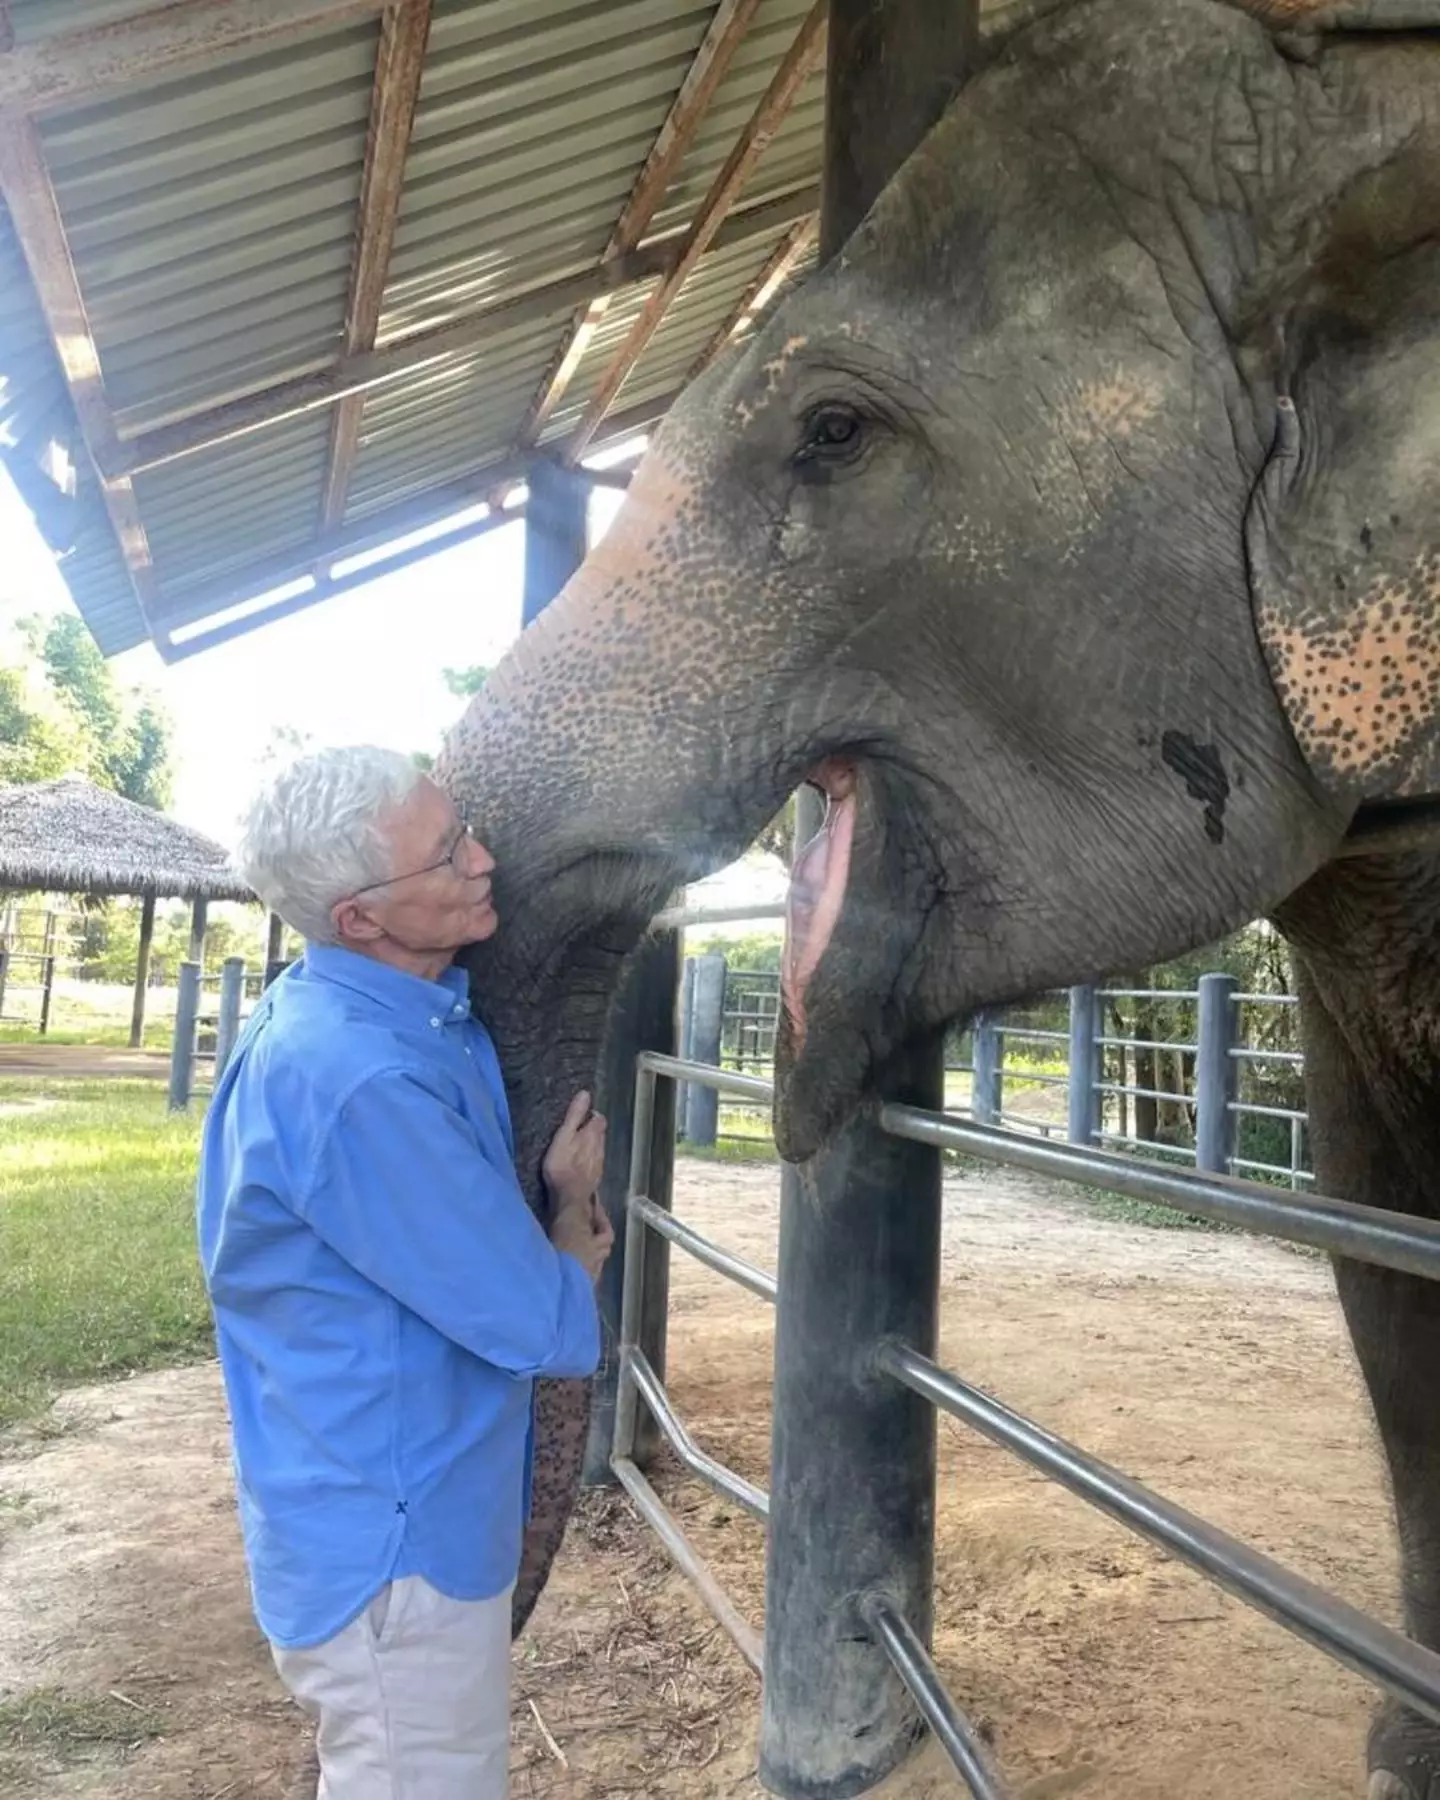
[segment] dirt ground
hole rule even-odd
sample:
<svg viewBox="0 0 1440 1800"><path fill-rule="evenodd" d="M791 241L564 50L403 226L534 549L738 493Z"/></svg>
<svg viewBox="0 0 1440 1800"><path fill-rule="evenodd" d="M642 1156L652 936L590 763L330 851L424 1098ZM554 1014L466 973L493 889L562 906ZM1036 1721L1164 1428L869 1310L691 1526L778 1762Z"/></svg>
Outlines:
<svg viewBox="0 0 1440 1800"><path fill-rule="evenodd" d="M1394 1555L1378 1457L1323 1263L1264 1243L1117 1223L1027 1177L991 1174L948 1181L942 1359L1021 1409L1369 1609L1395 1616ZM40 1800L299 1800L313 1793L304 1726L279 1689L248 1610L230 1491L222 1404L213 1366L143 1376L67 1396L41 1431L0 1462L0 1792ZM1358 1800L1369 1695L1362 1684L951 1421L941 1420L937 1654L951 1690L987 1733L1016 1800L1219 1800ZM517 1800L753 1800L758 1684L621 1500L591 1496L519 1654L512 1730ZM704 1445L753 1478L765 1479L771 1327L764 1305L676 1257L670 1379L678 1407ZM752 1259L773 1265L777 1197L774 1168L680 1163L677 1211ZM763 1556L758 1528L695 1484L667 1475L660 1484L724 1583L759 1622ZM885 1800L938 1800L962 1791L930 1750L884 1788Z"/></svg>

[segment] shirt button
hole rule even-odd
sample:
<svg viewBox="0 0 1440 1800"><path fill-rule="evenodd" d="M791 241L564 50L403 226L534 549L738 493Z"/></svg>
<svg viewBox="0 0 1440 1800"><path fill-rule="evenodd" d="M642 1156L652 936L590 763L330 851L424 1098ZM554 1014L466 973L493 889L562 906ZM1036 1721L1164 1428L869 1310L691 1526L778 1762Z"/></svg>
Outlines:
<svg viewBox="0 0 1440 1800"><path fill-rule="evenodd" d="M432 1017L430 1023L433 1028L439 1028L441 1024L441 1021L439 1017Z"/></svg>
<svg viewBox="0 0 1440 1800"><path fill-rule="evenodd" d="M455 1016L463 1016L466 1010L464 1003L458 1003L453 1010Z"/></svg>

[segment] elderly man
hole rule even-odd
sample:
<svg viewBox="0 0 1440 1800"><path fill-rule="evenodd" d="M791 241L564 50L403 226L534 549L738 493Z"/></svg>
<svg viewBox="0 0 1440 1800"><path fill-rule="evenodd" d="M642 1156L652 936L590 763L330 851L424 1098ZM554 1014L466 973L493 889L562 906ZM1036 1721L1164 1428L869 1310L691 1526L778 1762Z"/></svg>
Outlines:
<svg viewBox="0 0 1440 1800"><path fill-rule="evenodd" d="M595 1282L613 1240L596 1202L605 1126L578 1093L543 1162L552 1215L548 1239L520 1192L502 1078L490 1039L471 1013L456 950L497 930L489 889L493 861L442 792L403 755L362 747L309 754L281 774L252 806L238 862L259 896L307 939L305 954L265 994L227 1067L206 1121L198 1195L199 1238L232 1420L240 1508L256 1611L283 1680L317 1724L321 1800L497 1800L507 1792L510 1603L527 1507L534 1378L590 1374L599 1356Z"/></svg>

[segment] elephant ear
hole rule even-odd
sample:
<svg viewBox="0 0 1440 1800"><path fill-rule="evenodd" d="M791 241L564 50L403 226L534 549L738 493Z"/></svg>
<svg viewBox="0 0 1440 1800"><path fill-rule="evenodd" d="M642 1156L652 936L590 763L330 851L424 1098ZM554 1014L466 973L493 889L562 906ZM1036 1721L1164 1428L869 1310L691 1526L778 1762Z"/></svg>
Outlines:
<svg viewBox="0 0 1440 1800"><path fill-rule="evenodd" d="M1361 4L1314 9L1343 15L1346 36L1319 50L1317 71L1331 116L1316 128L1306 176L1311 192L1293 192L1276 225L1284 248L1276 280L1251 315L1250 343L1265 344L1279 395L1274 449L1257 487L1246 528L1256 626L1278 695L1313 774L1336 799L1358 806L1440 793L1440 304L1440 0L1389 9L1411 31L1426 13L1437 34L1409 38L1357 37L1361 13L1388 10L1376 0Z"/></svg>

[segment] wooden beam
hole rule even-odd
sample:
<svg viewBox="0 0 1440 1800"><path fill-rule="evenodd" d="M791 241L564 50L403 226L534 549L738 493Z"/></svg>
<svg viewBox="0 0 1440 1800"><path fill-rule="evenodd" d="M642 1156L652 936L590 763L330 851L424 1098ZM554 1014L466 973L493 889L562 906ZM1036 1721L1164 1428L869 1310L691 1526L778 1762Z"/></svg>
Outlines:
<svg viewBox="0 0 1440 1800"><path fill-rule="evenodd" d="M810 73L824 47L829 0L816 0L702 203L674 265L661 280L607 370L576 431L564 446L567 459L576 460L597 430L628 376L699 260L715 238L729 210L760 157L782 123L802 83Z"/></svg>
<svg viewBox="0 0 1440 1800"><path fill-rule="evenodd" d="M483 502L498 506L504 494L526 480L535 455L528 453L514 455L316 537L295 548L270 555L218 579L194 584L187 592L167 600L163 615L153 622L152 633L163 656L165 633L254 599L294 581L313 576L317 567L328 566L422 530ZM602 441L613 444L653 428L678 395L672 392L607 419ZM587 478L610 486L609 472L582 470ZM448 538L439 537L431 545L416 547L428 553L447 546ZM355 579L373 579L377 570L371 568Z"/></svg>
<svg viewBox="0 0 1440 1800"><path fill-rule="evenodd" d="M759 0L721 0L668 114L659 131L607 244L604 257L620 256L637 247L662 200L737 49L758 10ZM611 294L597 296L576 314L528 410L516 440L521 447L534 446L548 417L566 392L611 304Z"/></svg>
<svg viewBox="0 0 1440 1800"><path fill-rule="evenodd" d="M105 504L142 613L148 625L155 597L154 575L148 543L130 478L106 475L118 458L118 441L102 378L100 361L37 130L32 120L17 118L0 123L0 186L29 270L69 392L84 443L100 477Z"/></svg>
<svg viewBox="0 0 1440 1800"><path fill-rule="evenodd" d="M618 289L666 273L685 248L688 232L668 234L628 254L465 315L445 325L409 335L374 351L342 359L323 370L283 381L234 401L195 411L121 440L107 471L117 476L161 466L309 412L333 406L350 394L366 392L454 354L479 347L498 334L544 318L609 289ZM715 248L748 240L814 209L819 193L812 186L736 215L715 238Z"/></svg>
<svg viewBox="0 0 1440 1800"><path fill-rule="evenodd" d="M383 0L175 0L110 23L63 32L18 46L0 57L0 113L32 114L159 78L199 61L275 43L375 14Z"/></svg>
<svg viewBox="0 0 1440 1800"><path fill-rule="evenodd" d="M382 16L346 316L343 353L347 356L371 352L375 347L404 182L404 174L425 59L431 19L431 0L391 0ZM363 392L343 398L334 413L321 516L321 529L329 529L343 520L351 477L358 452L365 397Z"/></svg>
<svg viewBox="0 0 1440 1800"><path fill-rule="evenodd" d="M816 237L818 229L818 214L797 223L787 232L730 315L699 355L686 377L687 385L714 361L740 331L766 311Z"/></svg>
<svg viewBox="0 0 1440 1800"><path fill-rule="evenodd" d="M142 900L137 959L137 969L132 1001L132 1014L129 1037L129 1048L138 1049L143 1045L147 992L154 932L156 908L156 894L146 893Z"/></svg>

